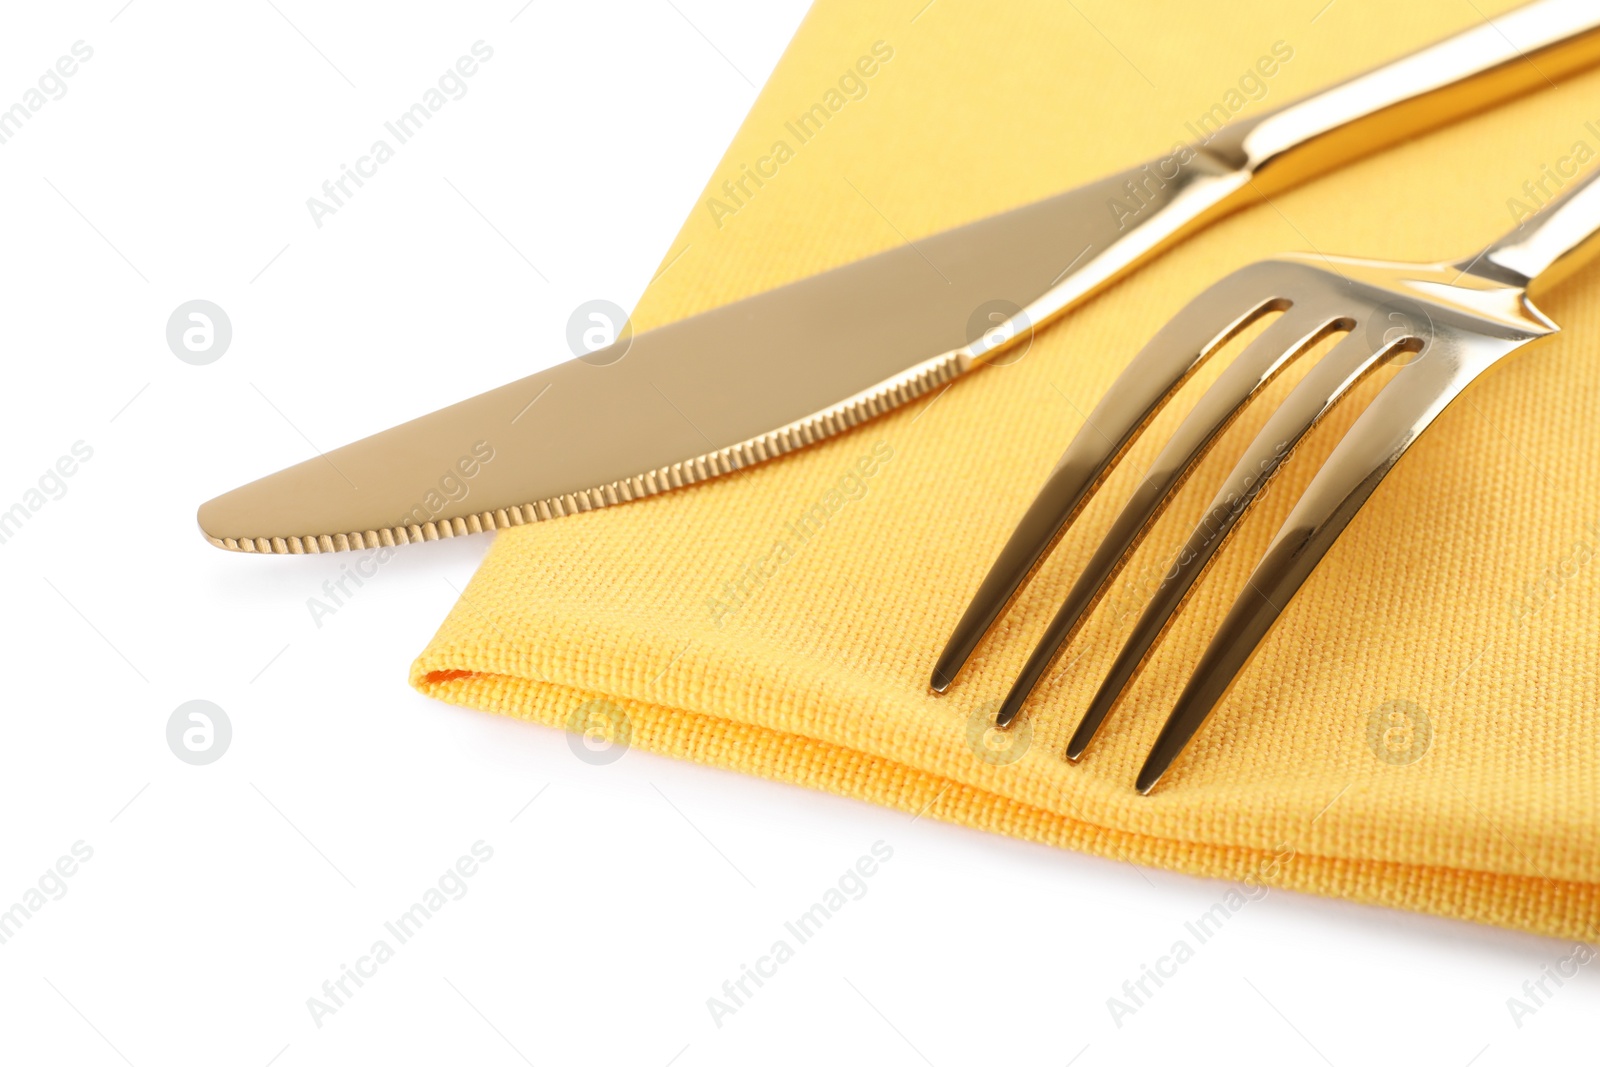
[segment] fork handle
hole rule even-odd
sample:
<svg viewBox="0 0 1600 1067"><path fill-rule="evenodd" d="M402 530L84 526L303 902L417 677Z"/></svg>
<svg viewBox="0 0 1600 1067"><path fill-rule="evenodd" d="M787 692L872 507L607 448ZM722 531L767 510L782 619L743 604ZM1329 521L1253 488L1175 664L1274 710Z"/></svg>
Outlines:
<svg viewBox="0 0 1600 1067"><path fill-rule="evenodd" d="M1460 266L1479 276L1489 276L1526 289L1534 301L1600 256L1600 169L1567 188L1535 212L1528 205L1530 213L1517 228L1489 246L1477 259Z"/></svg>
<svg viewBox="0 0 1600 1067"><path fill-rule="evenodd" d="M1536 0L1435 44L1281 108L1224 126L1204 148L1249 172L1258 188L1267 194L1292 187L1352 160L1483 110L1487 106L1556 83L1552 80L1600 62L1600 5L1593 0Z"/></svg>

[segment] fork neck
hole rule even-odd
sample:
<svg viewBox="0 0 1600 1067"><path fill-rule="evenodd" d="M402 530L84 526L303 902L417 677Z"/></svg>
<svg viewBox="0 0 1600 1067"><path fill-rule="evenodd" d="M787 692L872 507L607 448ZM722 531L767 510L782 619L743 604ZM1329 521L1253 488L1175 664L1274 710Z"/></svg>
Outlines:
<svg viewBox="0 0 1600 1067"><path fill-rule="evenodd" d="M1465 271L1525 288L1534 301L1600 256L1600 167L1592 174L1563 190L1559 195L1525 217L1517 228L1486 248L1476 259L1460 265Z"/></svg>

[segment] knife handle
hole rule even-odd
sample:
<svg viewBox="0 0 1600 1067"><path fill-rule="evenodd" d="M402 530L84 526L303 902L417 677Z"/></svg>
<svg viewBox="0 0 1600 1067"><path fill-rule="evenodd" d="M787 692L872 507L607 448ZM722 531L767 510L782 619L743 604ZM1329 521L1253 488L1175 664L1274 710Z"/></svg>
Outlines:
<svg viewBox="0 0 1600 1067"><path fill-rule="evenodd" d="M1557 85L1555 79L1600 62L1600 4L1593 0L1537 0L1445 40L1279 109L1223 127L1203 148L1249 174L1260 193L1284 190L1353 160L1533 90Z"/></svg>
<svg viewBox="0 0 1600 1067"><path fill-rule="evenodd" d="M1460 265L1464 271L1505 278L1510 284L1522 286L1536 303L1549 291L1600 256L1600 171L1596 171L1564 189L1559 195L1473 259Z"/></svg>

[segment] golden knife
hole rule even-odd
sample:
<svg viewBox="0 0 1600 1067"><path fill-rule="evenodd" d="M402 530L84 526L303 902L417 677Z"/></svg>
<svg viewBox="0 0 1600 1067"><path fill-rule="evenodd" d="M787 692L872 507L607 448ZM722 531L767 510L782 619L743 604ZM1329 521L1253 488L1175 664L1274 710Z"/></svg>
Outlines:
<svg viewBox="0 0 1600 1067"><path fill-rule="evenodd" d="M1223 215L1421 132L1428 131L1600 62L1600 6L1592 0L1540 0L1310 97L1254 117L1203 129L1204 140L1074 190L926 238L654 330L408 422L240 487L200 506L199 526L211 544L232 550L298 554L389 546L515 526L636 499L771 459L898 407L993 358L1154 255Z"/></svg>

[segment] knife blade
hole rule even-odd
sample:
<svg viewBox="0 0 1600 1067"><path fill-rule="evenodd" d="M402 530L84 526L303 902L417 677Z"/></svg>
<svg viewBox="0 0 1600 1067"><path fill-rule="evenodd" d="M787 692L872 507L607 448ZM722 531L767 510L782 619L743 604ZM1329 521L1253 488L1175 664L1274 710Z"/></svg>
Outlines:
<svg viewBox="0 0 1600 1067"><path fill-rule="evenodd" d="M627 347L575 359L300 463L213 499L199 508L198 525L210 544L237 551L298 554L389 546L506 528L634 500L772 459L910 402L1031 337L1031 333L1165 248L1226 213L1412 135L1545 84L1547 79L1600 61L1600 17L1586 0L1542 0L1297 103L1221 127L1209 139L1053 197L937 234L636 336Z"/></svg>

